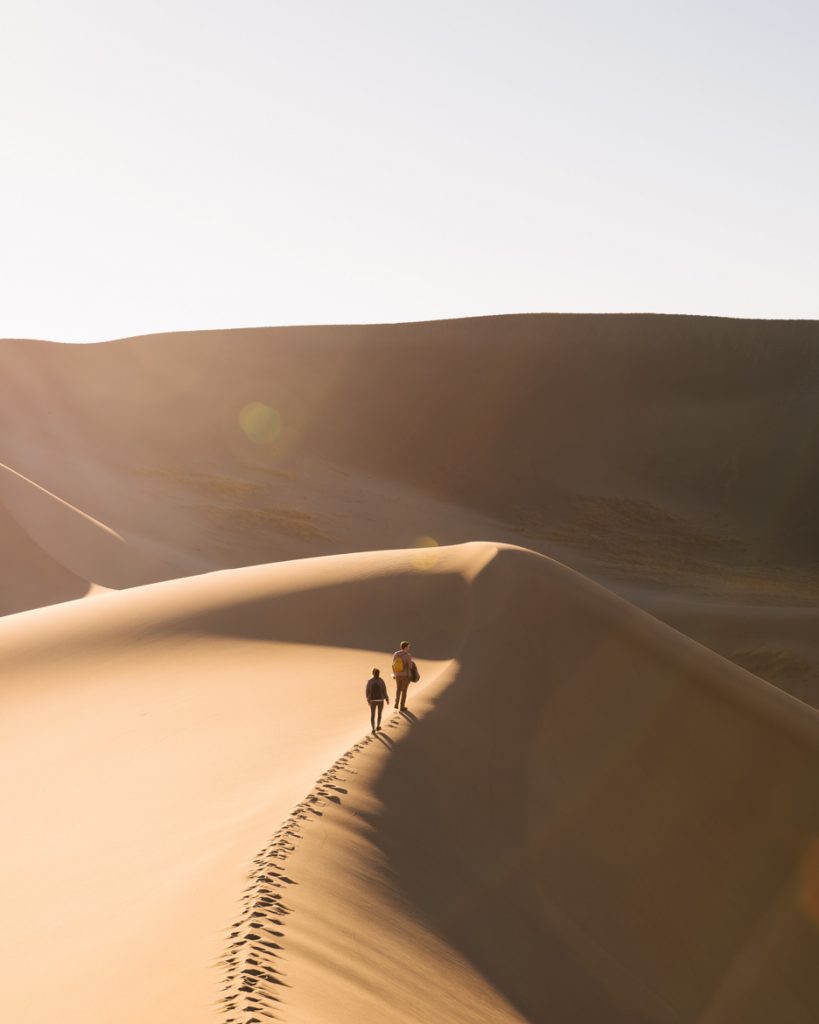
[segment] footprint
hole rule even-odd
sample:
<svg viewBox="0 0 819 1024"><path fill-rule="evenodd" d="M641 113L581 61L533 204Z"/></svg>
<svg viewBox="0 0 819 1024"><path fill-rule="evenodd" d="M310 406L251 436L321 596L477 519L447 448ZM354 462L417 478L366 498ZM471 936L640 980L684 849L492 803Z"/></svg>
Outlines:
<svg viewBox="0 0 819 1024"><path fill-rule="evenodd" d="M228 934L230 955L221 960L225 995L219 1000L224 1008L223 1024L260 1024L261 1016L276 1020L276 1015L263 1008L265 1002L281 1004L281 999L264 990L266 984L288 987L274 961L281 963L285 936L283 919L293 912L281 900L284 887L300 884L283 871L289 856L294 853L310 821L325 814L318 807L328 802L342 806L341 796L349 794L347 787L338 784L358 772L351 766L355 756L379 737L368 735L357 743L320 776L313 789L293 809L252 862L254 868L247 875L248 883L241 896L242 913ZM399 728L400 717L388 723L388 728Z"/></svg>

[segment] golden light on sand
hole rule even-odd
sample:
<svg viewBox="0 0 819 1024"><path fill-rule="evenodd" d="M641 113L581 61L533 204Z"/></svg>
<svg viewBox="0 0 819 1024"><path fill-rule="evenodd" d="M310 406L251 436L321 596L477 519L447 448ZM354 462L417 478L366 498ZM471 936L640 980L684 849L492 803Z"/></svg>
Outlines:
<svg viewBox="0 0 819 1024"><path fill-rule="evenodd" d="M815 436L819 325L696 317L556 318L183 334L82 348L0 340L4 458L20 469L0 469L0 774L15 781L2 789L0 1022L229 1024L278 1015L304 1024L471 1023L819 1024L819 837L819 700L815 507L819 489L787 490L787 451ZM422 674L399 715L389 653L406 636ZM408 418L378 412L393 370L416 401ZM375 733L364 680L376 664L392 701ZM106 398L126 381L130 400L113 428ZM44 922L48 922L48 968L42 962ZM110 591L88 601L94 580Z"/></svg>
<svg viewBox="0 0 819 1024"><path fill-rule="evenodd" d="M276 441L281 434L282 426L282 418L278 411L266 403L255 401L244 406L239 413L239 425L246 436L256 444L270 444Z"/></svg>
<svg viewBox="0 0 819 1024"><path fill-rule="evenodd" d="M414 540L414 547L418 549L413 558L413 564L416 569L425 570L432 569L438 562L440 557L436 549L439 547L438 541L434 538L428 535L421 535Z"/></svg>

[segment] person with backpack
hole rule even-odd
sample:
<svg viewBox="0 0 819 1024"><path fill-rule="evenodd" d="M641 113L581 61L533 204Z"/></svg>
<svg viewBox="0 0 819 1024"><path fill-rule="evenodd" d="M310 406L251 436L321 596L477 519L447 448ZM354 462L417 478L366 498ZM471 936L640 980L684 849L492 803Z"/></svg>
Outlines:
<svg viewBox="0 0 819 1024"><path fill-rule="evenodd" d="M366 684L366 698L371 708L371 725L373 734L381 729L381 718L385 702L389 702L387 688L378 668L372 668L372 676Z"/></svg>
<svg viewBox="0 0 819 1024"><path fill-rule="evenodd" d="M399 650L394 653L392 661L392 670L396 685L395 708L405 709L408 686L411 681L418 681L420 674L410 654L410 641L402 641Z"/></svg>

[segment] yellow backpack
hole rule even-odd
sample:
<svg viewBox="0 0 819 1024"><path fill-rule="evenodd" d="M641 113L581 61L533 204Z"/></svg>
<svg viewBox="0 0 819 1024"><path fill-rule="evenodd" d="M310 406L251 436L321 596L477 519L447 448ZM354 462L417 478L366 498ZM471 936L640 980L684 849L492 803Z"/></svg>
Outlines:
<svg viewBox="0 0 819 1024"><path fill-rule="evenodd" d="M392 667L393 674L406 674L406 668L403 659L400 654L396 654L393 658Z"/></svg>

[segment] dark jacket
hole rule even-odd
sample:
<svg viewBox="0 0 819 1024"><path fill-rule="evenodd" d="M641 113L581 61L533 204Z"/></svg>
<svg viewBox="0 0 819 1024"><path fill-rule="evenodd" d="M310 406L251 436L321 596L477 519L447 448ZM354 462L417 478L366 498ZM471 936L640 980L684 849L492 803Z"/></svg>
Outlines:
<svg viewBox="0 0 819 1024"><path fill-rule="evenodd" d="M389 700L385 683L382 677L371 677L366 684L366 698L368 701L377 700Z"/></svg>

